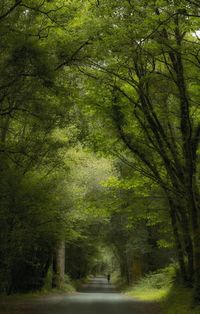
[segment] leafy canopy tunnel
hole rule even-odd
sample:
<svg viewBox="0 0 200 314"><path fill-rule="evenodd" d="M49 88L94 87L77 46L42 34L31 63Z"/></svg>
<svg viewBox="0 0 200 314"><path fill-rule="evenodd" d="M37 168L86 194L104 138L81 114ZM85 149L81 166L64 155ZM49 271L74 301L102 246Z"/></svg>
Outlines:
<svg viewBox="0 0 200 314"><path fill-rule="evenodd" d="M102 242L113 252L119 272L126 282L130 283L147 273L172 262L178 265L178 276L183 285L192 287L195 300L199 302L200 290L200 235L199 148L200 130L199 97L199 49L200 9L198 1L162 0L98 1L2 0L0 4L0 33L1 37L0 70L0 222L0 290L7 293L36 290L44 286L48 270L53 269L53 286L59 286L63 279L64 266L72 278L86 277L97 265L98 247Z"/></svg>

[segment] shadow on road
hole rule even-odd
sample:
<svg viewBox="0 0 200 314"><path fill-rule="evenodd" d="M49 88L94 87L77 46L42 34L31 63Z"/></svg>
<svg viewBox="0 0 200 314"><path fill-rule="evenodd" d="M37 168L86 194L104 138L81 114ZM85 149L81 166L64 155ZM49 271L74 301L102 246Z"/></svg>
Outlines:
<svg viewBox="0 0 200 314"><path fill-rule="evenodd" d="M85 284L77 293L69 295L67 294L59 295L55 296L41 297L35 300L26 300L10 304L7 303L1 304L0 314L162 314L158 304L139 301L133 299L125 296L117 291L115 287L110 283L108 283L106 278L102 277L96 277L98 278L91 279L89 283Z"/></svg>

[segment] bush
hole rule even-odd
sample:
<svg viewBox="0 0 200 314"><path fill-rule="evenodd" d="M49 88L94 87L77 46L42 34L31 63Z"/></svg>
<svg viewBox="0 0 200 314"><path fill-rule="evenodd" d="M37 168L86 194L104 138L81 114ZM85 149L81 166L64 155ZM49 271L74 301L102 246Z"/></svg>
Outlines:
<svg viewBox="0 0 200 314"><path fill-rule="evenodd" d="M173 285L174 280L176 273L176 269L174 265L171 265L163 269L158 270L157 272L153 272L148 274L144 277L133 287L127 291L128 295L130 295L138 298L144 300L157 300L155 301L161 300L166 297L170 290Z"/></svg>
<svg viewBox="0 0 200 314"><path fill-rule="evenodd" d="M176 273L176 269L173 264L163 269L161 269L155 272L152 272L148 274L139 281L137 285L137 288L148 289L160 289L166 287L170 287L173 283Z"/></svg>

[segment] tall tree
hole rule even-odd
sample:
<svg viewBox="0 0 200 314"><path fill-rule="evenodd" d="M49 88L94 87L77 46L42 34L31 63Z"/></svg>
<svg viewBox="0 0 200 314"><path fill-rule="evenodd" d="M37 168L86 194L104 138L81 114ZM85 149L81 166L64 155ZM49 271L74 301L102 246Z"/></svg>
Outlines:
<svg viewBox="0 0 200 314"><path fill-rule="evenodd" d="M133 157L130 163L159 185L164 191L169 203L169 211L176 241L180 267L183 279L189 283L194 282L195 288L195 297L199 297L200 277L200 243L199 239L200 235L199 216L198 161L197 154L200 134L198 97L197 93L199 66L198 54L199 48L198 36L199 22L198 10L195 4L182 1L139 2L134 1L102 1L95 10L98 21L96 31L97 44L91 52L91 57L85 65L79 70L93 80L93 86L90 93L94 93L95 84L97 93L101 83L100 91L98 100L93 99L93 103L101 105L101 110L110 115L110 126L114 122L116 133L124 144L125 160L131 153ZM119 150L116 145L113 150ZM188 259L185 264L185 255Z"/></svg>

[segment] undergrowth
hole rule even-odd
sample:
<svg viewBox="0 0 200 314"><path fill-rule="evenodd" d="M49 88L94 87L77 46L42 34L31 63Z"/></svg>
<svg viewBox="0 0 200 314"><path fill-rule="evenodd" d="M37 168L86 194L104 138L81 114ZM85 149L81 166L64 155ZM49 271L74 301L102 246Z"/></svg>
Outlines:
<svg viewBox="0 0 200 314"><path fill-rule="evenodd" d="M47 275L47 279L43 288L39 290L31 292L25 293L18 293L11 295L8 296L8 295L1 294L0 297L0 303L3 301L16 302L14 301L30 299L39 297L55 295L63 293L72 293L76 291L76 288L74 282L71 281L67 275L65 275L64 283L58 288L52 288L52 287L50 283L50 277L49 279Z"/></svg>
<svg viewBox="0 0 200 314"><path fill-rule="evenodd" d="M194 306L193 304L192 289L186 288L176 285L174 285L171 289L166 297L163 301L162 304L164 310L165 310L164 314L200 314L200 306Z"/></svg>
<svg viewBox="0 0 200 314"><path fill-rule="evenodd" d="M152 301L160 301L167 296L173 284L175 273L175 269L173 266L169 266L156 272L151 273L142 278L136 285L128 289L126 293L131 296L133 296L139 299L147 301L149 300Z"/></svg>
<svg viewBox="0 0 200 314"><path fill-rule="evenodd" d="M175 279L176 275L176 268L172 265L153 273L151 273L142 278L137 284L127 290L126 289L126 294L140 300L147 301L152 301L160 303L162 309L164 314L200 314L200 306L194 306L193 301L192 292L192 288L185 288L182 286L177 284Z"/></svg>

